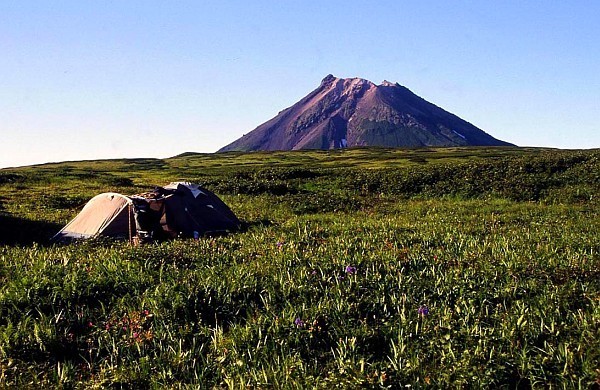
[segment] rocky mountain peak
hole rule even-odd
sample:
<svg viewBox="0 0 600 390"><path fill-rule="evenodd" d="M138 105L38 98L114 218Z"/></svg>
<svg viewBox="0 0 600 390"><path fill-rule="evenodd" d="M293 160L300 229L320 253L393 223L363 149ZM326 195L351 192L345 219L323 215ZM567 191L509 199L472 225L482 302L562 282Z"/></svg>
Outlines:
<svg viewBox="0 0 600 390"><path fill-rule="evenodd" d="M384 80L381 84L381 86L388 87L400 86L399 85L398 83L389 82L391 81Z"/></svg>
<svg viewBox="0 0 600 390"><path fill-rule="evenodd" d="M330 74L321 80L320 86L296 103L241 138L224 147L220 151L230 151L318 149L365 146L400 147L459 146L474 145L491 146L512 145L506 142L498 140L466 121L421 98L399 84L385 80L378 86L368 80L360 78L338 78Z"/></svg>
<svg viewBox="0 0 600 390"><path fill-rule="evenodd" d="M323 78L321 82L322 87L323 86L326 85L330 85L337 80L338 80L334 75L330 74L329 74Z"/></svg>

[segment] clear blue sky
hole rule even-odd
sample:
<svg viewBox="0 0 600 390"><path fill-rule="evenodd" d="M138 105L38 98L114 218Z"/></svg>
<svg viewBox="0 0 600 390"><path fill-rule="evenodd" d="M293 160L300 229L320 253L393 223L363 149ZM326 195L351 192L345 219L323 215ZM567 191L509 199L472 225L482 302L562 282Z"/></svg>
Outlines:
<svg viewBox="0 0 600 390"><path fill-rule="evenodd" d="M324 76L361 77L379 83L385 79L402 84L420 96L473 123L493 136L523 146L543 146L563 148L600 148L600 1L351 1L64 1L0 1L0 167L69 160L130 157L166 157L189 151L212 152L255 128L317 87Z"/></svg>

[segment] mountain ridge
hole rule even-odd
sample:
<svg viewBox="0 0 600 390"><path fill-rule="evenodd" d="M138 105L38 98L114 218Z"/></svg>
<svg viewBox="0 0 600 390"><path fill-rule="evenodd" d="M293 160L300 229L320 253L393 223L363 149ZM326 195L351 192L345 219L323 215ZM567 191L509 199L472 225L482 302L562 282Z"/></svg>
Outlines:
<svg viewBox="0 0 600 390"><path fill-rule="evenodd" d="M235 151L325 149L365 146L400 147L471 146L514 146L509 143L495 138L468 122L418 96L402 85L385 80L379 85L362 78L338 78L330 74L321 80L319 86L297 102L237 140L222 148L217 152Z"/></svg>

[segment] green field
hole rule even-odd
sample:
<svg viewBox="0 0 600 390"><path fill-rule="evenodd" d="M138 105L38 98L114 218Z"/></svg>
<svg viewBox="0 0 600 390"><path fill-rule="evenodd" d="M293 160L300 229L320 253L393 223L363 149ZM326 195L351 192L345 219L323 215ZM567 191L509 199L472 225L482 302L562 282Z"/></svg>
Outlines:
<svg viewBox="0 0 600 390"><path fill-rule="evenodd" d="M599 388L600 378L600 150L561 150L526 148L453 148L449 149L355 149L334 151L204 154L187 153L173 158L69 162L0 170L0 387L131 388L227 387L232 388L387 388L412 387ZM138 247L102 239L66 246L51 246L47 240L97 193L111 191L134 195L179 179L196 182L217 193L244 222L244 231L227 236L165 242Z"/></svg>

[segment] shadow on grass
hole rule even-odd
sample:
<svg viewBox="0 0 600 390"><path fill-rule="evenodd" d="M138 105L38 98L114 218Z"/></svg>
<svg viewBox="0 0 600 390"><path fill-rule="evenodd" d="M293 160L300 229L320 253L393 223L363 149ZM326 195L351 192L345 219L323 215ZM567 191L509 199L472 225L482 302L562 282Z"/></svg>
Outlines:
<svg viewBox="0 0 600 390"><path fill-rule="evenodd" d="M59 224L42 221L38 221L30 220L13 216L0 212L0 245L29 245L36 243L43 245L50 245L49 239L63 227Z"/></svg>
<svg viewBox="0 0 600 390"><path fill-rule="evenodd" d="M17 217L4 213L0 210L0 245L9 245L13 246L28 245L35 243L45 246L51 244L50 240L63 226L58 224L44 221L38 221ZM239 232L245 232L251 229L272 226L274 222L266 220L260 220L247 222L245 221L241 223ZM216 232L209 235L212 236L227 235L224 233L220 233Z"/></svg>

